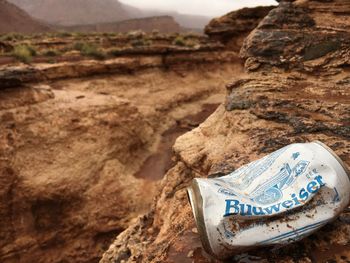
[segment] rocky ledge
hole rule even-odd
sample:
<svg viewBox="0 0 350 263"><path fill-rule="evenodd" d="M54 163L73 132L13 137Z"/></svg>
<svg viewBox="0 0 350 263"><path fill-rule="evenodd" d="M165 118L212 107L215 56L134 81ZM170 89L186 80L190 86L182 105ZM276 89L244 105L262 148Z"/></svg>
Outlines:
<svg viewBox="0 0 350 263"><path fill-rule="evenodd" d="M245 41L240 55L246 60L246 69L250 72L247 77L233 80L227 87L227 95L225 103L199 127L179 138L174 147L178 162L166 175L161 184L161 191L155 200L151 211L139 219L136 223L120 234L105 254L101 262L186 262L215 262L202 249L186 194L186 188L193 177L206 177L210 175L223 175L247 163L290 143L320 140L330 146L349 166L350 162L350 92L350 63L349 44L350 36L349 1L335 0L324 1L304 0L283 2L269 13ZM285 247L259 249L243 255L238 255L233 259L237 262L251 260L262 262L325 262L329 260L343 262L350 259L350 235L350 212L344 212L338 219L302 241Z"/></svg>
<svg viewBox="0 0 350 263"><path fill-rule="evenodd" d="M123 56L116 58L103 61L91 60L85 60L77 62L62 62L53 64L45 63L40 63L29 65L22 64L18 65L12 65L0 66L0 89L16 87L30 83L36 83L46 81L50 81L85 77L89 77L97 75L114 74L130 74L150 69L178 69L185 71L195 65L208 65L218 63L230 63L239 61L237 53L229 51L220 52L214 51L189 52L171 53L167 55L151 55Z"/></svg>
<svg viewBox="0 0 350 263"><path fill-rule="evenodd" d="M226 47L226 49L237 51L239 51L242 45L244 40L253 29L255 29L262 19L268 14L271 9L276 8L273 6L258 6L260 7L249 8L245 8L235 11L229 13L222 17L216 18L211 21L205 28L205 32L209 37L211 39L223 43Z"/></svg>

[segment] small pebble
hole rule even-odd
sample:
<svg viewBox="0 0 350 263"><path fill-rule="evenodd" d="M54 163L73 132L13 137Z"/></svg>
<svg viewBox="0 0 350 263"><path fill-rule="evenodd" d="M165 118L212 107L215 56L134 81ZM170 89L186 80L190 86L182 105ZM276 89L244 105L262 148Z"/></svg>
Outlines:
<svg viewBox="0 0 350 263"><path fill-rule="evenodd" d="M194 233L198 233L198 232L197 228L192 228L192 232Z"/></svg>
<svg viewBox="0 0 350 263"><path fill-rule="evenodd" d="M192 250L190 251L189 252L187 255L188 258L192 258L194 253L194 251Z"/></svg>

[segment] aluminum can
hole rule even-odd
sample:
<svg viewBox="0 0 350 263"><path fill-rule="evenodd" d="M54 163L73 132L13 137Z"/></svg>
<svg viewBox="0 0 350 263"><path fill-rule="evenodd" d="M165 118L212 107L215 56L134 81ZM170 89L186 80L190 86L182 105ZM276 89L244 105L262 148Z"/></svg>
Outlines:
<svg viewBox="0 0 350 263"><path fill-rule="evenodd" d="M198 230L204 249L210 254L219 259L224 259L248 250L263 246L282 245L297 241L313 233L329 222L333 220L349 205L350 195L350 174L348 168L334 152L324 144L318 141L303 143L292 144L276 151L258 160L248 164L223 177L207 179L195 178L188 190L188 195Z"/></svg>

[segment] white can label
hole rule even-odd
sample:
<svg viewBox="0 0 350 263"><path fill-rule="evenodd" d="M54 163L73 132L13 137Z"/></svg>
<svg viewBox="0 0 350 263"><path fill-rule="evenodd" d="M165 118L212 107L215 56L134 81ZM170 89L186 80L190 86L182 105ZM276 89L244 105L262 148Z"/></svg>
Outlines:
<svg viewBox="0 0 350 263"><path fill-rule="evenodd" d="M332 154L319 143L314 142L306 144L293 144L283 148L259 160L253 162L223 177L211 179L194 179L203 201L201 214L206 233L200 233L206 235L212 254L223 258L245 248L261 245L282 244L297 241L321 227L338 215L349 204L350 183L349 178L344 168Z"/></svg>

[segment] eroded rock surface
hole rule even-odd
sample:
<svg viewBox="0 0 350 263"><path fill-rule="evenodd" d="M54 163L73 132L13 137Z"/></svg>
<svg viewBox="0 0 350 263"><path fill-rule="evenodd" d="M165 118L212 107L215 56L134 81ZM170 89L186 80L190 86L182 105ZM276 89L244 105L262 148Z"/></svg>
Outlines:
<svg viewBox="0 0 350 263"><path fill-rule="evenodd" d="M227 85L227 95L225 103L198 128L180 137L174 147L178 162L167 174L161 184L161 192L157 197L150 212L118 236L100 262L119 262L123 260L130 262L217 262L204 252L201 246L191 210L186 195L186 189L192 178L226 174L242 165L254 160L290 143L320 140L329 145L349 166L350 162L350 111L349 50L350 22L349 15L350 1L333 0L327 1L306 1L282 2L278 8L271 11L254 32L249 35L241 52L246 61L246 69L250 72L247 77L235 79L231 84ZM338 262L347 262L350 258L349 250L350 238L349 212L344 212L336 221L323 228L315 234L297 243L280 248L270 248L258 249L247 254L235 256L233 262L326 262L330 260Z"/></svg>
<svg viewBox="0 0 350 263"><path fill-rule="evenodd" d="M227 49L237 51L239 51L242 45L244 40L251 31L256 28L259 23L269 12L275 6L260 6L262 7L249 8L245 8L235 11L229 13L225 16L213 19L205 28L205 33L212 39L219 41L225 45Z"/></svg>
<svg viewBox="0 0 350 263"><path fill-rule="evenodd" d="M0 262L97 262L115 237L132 223L135 218L149 210L160 179L168 168L171 155L169 149L158 148L168 139L171 146L176 136L197 126L203 121L201 114L209 107L213 108L207 115L224 99L223 85L231 75L243 73L236 54L226 56L214 52L182 53L171 53L166 58L142 56L135 58L128 57L102 61L83 61L79 63L68 63L4 66L0 68L0 196ZM170 155L155 164L157 171L139 173L147 160L156 155Z"/></svg>

